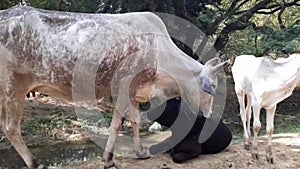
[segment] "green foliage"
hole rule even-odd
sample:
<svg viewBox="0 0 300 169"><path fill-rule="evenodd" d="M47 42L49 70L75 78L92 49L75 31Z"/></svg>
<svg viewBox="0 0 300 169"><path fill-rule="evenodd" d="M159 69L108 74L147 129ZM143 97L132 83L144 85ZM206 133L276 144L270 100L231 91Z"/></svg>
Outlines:
<svg viewBox="0 0 300 169"><path fill-rule="evenodd" d="M238 31L232 36L230 41L225 49L224 53L228 54L228 57L243 54L249 54L257 56L270 55L275 58L288 55L294 53L300 52L300 25L294 25L289 27L284 30L279 30L278 28L274 28L265 26L260 28L255 29L250 27L242 31Z"/></svg>
<svg viewBox="0 0 300 169"><path fill-rule="evenodd" d="M17 5L21 3L21 0L0 0L0 10L9 8L13 6Z"/></svg>
<svg viewBox="0 0 300 169"><path fill-rule="evenodd" d="M283 121L278 124L275 125L275 129L274 133L299 133L300 131L299 121L295 120L292 120L288 121Z"/></svg>
<svg viewBox="0 0 300 169"><path fill-rule="evenodd" d="M256 26L249 27L243 30L239 31L235 31L232 35L225 48L224 52L228 57L232 56L236 56L242 54L252 54L258 56L268 55L274 58L285 56L289 55L288 54L300 52L300 34L299 30L300 24L300 8L297 6L291 6L286 8L280 16L279 11L267 14L255 14L250 21ZM270 4L274 5L282 3L275 1ZM282 21L282 25L279 24L279 17ZM264 12L268 12L271 10L264 10ZM248 6L245 7L248 8Z"/></svg>
<svg viewBox="0 0 300 169"><path fill-rule="evenodd" d="M12 7L16 5L20 5L21 4L43 9L53 10L64 11L76 12L93 13L97 12L98 8L103 2L103 0L0 0L0 9L6 9Z"/></svg>
<svg viewBox="0 0 300 169"><path fill-rule="evenodd" d="M60 5L60 1L50 0L29 0L25 2L27 3L27 4L34 7L46 9L59 10L60 8L59 9Z"/></svg>
<svg viewBox="0 0 300 169"><path fill-rule="evenodd" d="M54 111L50 116L44 117L35 117L30 121L29 121L23 125L22 130L24 134L41 135L54 135L52 134L56 131L54 130L62 130L65 128L71 128L77 125L78 124L73 124L73 122L74 118L66 116L63 115L63 112L59 111Z"/></svg>
<svg viewBox="0 0 300 169"><path fill-rule="evenodd" d="M277 55L284 54L289 54L293 53L298 52L300 51L300 25L296 25L290 27L283 31L279 31L278 29L266 28L265 27L265 31L261 31L258 36L262 37L261 38L258 47L259 45L259 52L260 50L262 54L271 54L273 53Z"/></svg>
<svg viewBox="0 0 300 169"><path fill-rule="evenodd" d="M226 56L226 58L230 58L230 57L239 55L243 54L247 54L256 55L259 53L257 47L257 45L255 45L255 38L257 35L257 34L253 29L249 27L244 30L240 31L236 31L231 37L231 38L227 44L223 52Z"/></svg>
<svg viewBox="0 0 300 169"><path fill-rule="evenodd" d="M97 0L25 0L26 4L31 6L44 9L55 10L63 11L78 12L94 13L97 11L97 7L100 5L101 1Z"/></svg>

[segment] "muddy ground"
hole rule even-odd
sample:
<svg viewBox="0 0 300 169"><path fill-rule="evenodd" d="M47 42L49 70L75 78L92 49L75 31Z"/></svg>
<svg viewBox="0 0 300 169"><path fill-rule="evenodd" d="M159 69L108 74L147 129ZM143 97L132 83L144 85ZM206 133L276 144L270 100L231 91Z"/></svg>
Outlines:
<svg viewBox="0 0 300 169"><path fill-rule="evenodd" d="M132 158L117 157L117 161L123 168L130 169L163 169L200 168L206 169L221 168L231 168L235 169L246 168L252 169L263 168L274 168L278 169L285 168L297 169L300 168L300 133L298 132L300 127L300 116L299 112L300 96L300 90L295 90L292 96L279 104L276 112L275 123L275 134L273 138L273 148L275 156L275 164L271 165L266 162L264 149L266 145L266 140L264 136L260 137L260 147L259 160L255 160L251 158L251 152L243 149L243 144L240 139L242 134L242 127L238 111L238 104L233 89L232 83L228 83L227 88L227 100L223 117L225 123L229 125L234 135L234 140L230 146L223 152L215 155L203 155L196 159L183 164L175 164L167 154L163 154L152 157L146 160L140 160ZM61 111L64 117L68 118L68 121L72 123L71 128L68 128L68 125L62 125L62 129L58 129L49 133L28 133L24 132L24 136L26 143L32 146L41 145L52 145L58 142L87 140L88 137L80 126L80 124L76 125L76 116L72 105L50 97L42 96L27 100L23 123L24 125L29 121L38 117L43 118ZM65 164L55 168L67 168L71 169L92 168L103 168L103 164L101 160L97 162L86 162L67 165ZM3 150L12 149L6 138L2 137L0 144L0 158L4 156L1 152ZM265 123L265 113L261 113L261 119L263 126L261 135L264 135ZM107 107L107 105L100 105L103 107ZM4 135L0 133L0 138ZM0 168L5 168L0 164ZM7 153L5 156L10 156Z"/></svg>

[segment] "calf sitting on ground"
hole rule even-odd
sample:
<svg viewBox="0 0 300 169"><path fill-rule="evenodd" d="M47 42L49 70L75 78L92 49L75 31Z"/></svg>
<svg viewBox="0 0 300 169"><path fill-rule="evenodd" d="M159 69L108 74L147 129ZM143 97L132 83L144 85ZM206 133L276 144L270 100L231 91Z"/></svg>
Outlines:
<svg viewBox="0 0 300 169"><path fill-rule="evenodd" d="M218 153L224 150L231 142L232 138L232 134L228 127L220 120L216 118L207 119L203 116L193 112L191 112L186 103L179 98L175 98L169 100L165 103L149 111L147 115L149 119L157 122L171 129L172 135L163 141L150 147L150 153L154 155L159 153L168 151L172 157L173 161L177 163L181 163L191 159L197 158L201 154L213 154ZM207 140L202 143L198 141L201 133L204 134L207 132L201 129L205 129L212 128L204 128L204 125L212 126L215 125L216 127L212 134L208 138ZM183 132L186 130L187 132Z"/></svg>

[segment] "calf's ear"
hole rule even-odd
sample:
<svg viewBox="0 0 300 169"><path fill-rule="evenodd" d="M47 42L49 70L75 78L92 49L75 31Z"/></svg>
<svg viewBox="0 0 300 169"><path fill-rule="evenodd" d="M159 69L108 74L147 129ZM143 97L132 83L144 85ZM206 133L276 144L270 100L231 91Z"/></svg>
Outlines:
<svg viewBox="0 0 300 169"><path fill-rule="evenodd" d="M228 59L228 60L221 63L213 67L212 70L213 73L216 74L220 71L226 67L230 64L230 59Z"/></svg>

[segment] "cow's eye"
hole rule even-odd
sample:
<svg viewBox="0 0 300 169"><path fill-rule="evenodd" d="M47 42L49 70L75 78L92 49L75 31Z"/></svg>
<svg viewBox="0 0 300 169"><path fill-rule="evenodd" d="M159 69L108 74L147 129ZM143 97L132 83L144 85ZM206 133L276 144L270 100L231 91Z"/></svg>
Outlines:
<svg viewBox="0 0 300 169"><path fill-rule="evenodd" d="M216 88L216 84L213 83L211 86L215 89Z"/></svg>

